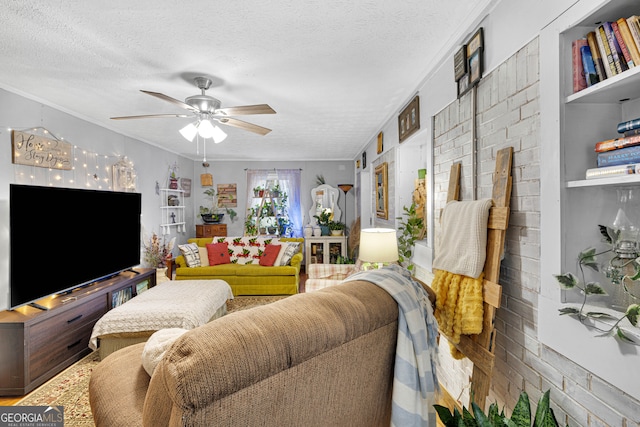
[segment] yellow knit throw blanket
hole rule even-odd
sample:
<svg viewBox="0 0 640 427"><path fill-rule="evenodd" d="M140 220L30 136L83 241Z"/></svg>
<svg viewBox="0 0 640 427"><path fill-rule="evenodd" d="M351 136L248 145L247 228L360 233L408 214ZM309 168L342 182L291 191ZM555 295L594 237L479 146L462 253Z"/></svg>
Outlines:
<svg viewBox="0 0 640 427"><path fill-rule="evenodd" d="M478 334L482 332L483 324L483 300L482 291L483 273L477 279L452 273L442 270L436 270L435 276L432 283L432 288L436 295L436 307L434 315L441 331L447 338L451 345L451 354L458 359L465 357L452 345L460 342L460 334Z"/></svg>

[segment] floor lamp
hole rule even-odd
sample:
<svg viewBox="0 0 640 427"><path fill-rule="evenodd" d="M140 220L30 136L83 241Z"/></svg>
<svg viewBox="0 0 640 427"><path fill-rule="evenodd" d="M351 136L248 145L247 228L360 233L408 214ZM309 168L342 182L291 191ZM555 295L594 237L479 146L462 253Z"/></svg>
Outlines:
<svg viewBox="0 0 640 427"><path fill-rule="evenodd" d="M345 198L344 206L345 208L344 210L345 214L345 230L348 230L347 215L347 210L346 203L347 193L353 188L353 184L338 184L338 187L344 192ZM346 232L345 235L347 234Z"/></svg>

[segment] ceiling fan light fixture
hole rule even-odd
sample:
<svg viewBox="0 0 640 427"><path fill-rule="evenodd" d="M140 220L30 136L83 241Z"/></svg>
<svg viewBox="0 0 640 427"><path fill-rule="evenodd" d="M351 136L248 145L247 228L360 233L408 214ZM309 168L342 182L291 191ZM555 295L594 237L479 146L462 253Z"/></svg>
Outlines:
<svg viewBox="0 0 640 427"><path fill-rule="evenodd" d="M193 141L195 137L198 132L198 127L193 123L189 123L188 125L184 127L179 131L184 138L191 142Z"/></svg>
<svg viewBox="0 0 640 427"><path fill-rule="evenodd" d="M206 119L201 121L198 127L198 133L201 137L206 138L213 138L214 128L210 120Z"/></svg>
<svg viewBox="0 0 640 427"><path fill-rule="evenodd" d="M213 130L212 137L214 141L216 144L220 143L226 139L227 135L220 127L214 125Z"/></svg>

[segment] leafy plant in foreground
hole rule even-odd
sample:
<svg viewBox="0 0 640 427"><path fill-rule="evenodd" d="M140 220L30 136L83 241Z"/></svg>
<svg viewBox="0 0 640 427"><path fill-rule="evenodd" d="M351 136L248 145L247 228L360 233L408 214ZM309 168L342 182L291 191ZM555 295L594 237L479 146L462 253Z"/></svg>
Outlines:
<svg viewBox="0 0 640 427"><path fill-rule="evenodd" d="M549 397L550 393L548 389L539 400L534 420L532 425L530 401L526 392L522 392L513 410L511 418L505 416L504 411L500 411L495 403L491 404L486 415L475 402L471 403L473 414L465 407L462 408L462 413L455 407L453 413L446 407L439 405L434 405L441 422L447 427L495 427L499 426L516 427L557 427L559 426L549 402Z"/></svg>

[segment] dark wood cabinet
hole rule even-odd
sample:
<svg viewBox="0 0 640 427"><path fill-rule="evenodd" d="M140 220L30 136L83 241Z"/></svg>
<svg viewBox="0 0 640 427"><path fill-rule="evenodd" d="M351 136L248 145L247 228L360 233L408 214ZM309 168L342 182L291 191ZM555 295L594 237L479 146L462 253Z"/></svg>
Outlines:
<svg viewBox="0 0 640 427"><path fill-rule="evenodd" d="M114 295L124 294L135 296L139 289L156 285L156 269L136 269L135 272L128 271L84 288L75 290L70 294L45 298L40 303L50 309L45 311L29 306L23 306L16 309L0 312L0 396L20 396L28 393L61 371L91 352L88 346L93 327L97 320L113 307Z"/></svg>
<svg viewBox="0 0 640 427"><path fill-rule="evenodd" d="M196 238L211 237L227 237L227 224L204 224L202 225L196 225Z"/></svg>

